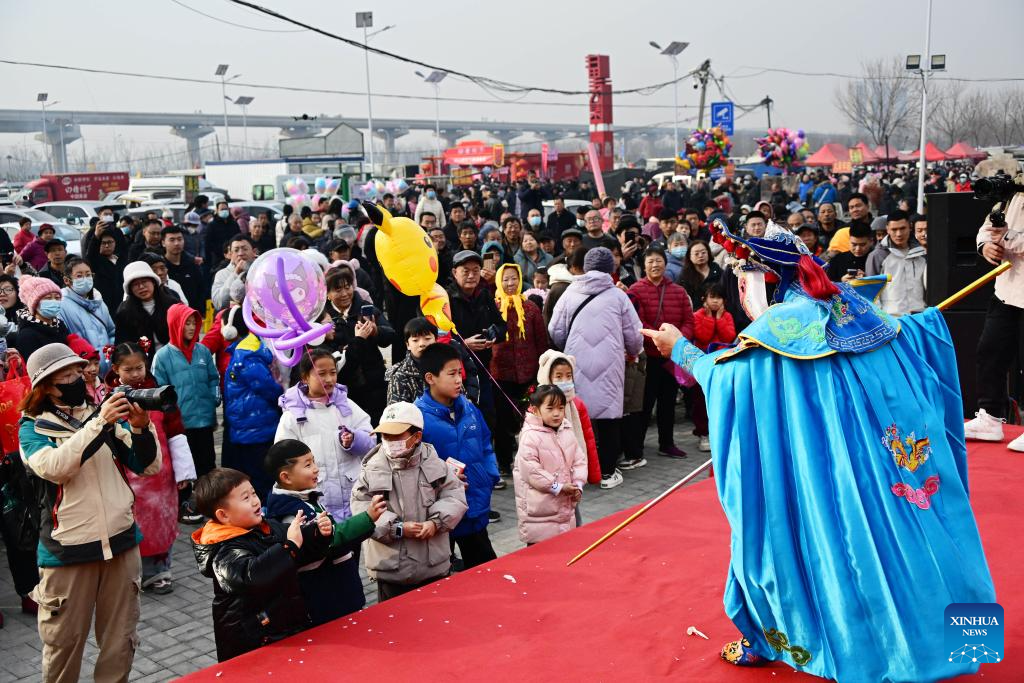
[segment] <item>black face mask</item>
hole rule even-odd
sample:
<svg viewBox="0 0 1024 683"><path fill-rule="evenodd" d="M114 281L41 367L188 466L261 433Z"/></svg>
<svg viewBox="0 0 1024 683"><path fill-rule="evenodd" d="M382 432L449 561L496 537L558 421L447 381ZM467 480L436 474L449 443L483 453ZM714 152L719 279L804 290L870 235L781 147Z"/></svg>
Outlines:
<svg viewBox="0 0 1024 683"><path fill-rule="evenodd" d="M80 377L73 382L53 385L60 391L60 401L65 405L72 407L77 407L85 402L87 394L85 381L83 377Z"/></svg>

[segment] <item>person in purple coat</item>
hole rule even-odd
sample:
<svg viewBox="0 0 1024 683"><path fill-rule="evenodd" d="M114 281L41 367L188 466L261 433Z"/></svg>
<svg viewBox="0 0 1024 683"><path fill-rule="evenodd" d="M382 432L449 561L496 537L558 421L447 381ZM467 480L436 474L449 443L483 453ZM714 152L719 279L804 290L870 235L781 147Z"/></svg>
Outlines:
<svg viewBox="0 0 1024 683"><path fill-rule="evenodd" d="M603 489L614 488L623 482L622 474L615 466L622 451L622 424L626 358L637 356L643 348L640 319L627 295L615 285L611 277L616 265L611 251L604 247L597 247L587 252L584 261L584 274L573 281L555 305L549 325L549 331L553 345L578 358L575 379L576 394L584 401L590 414L597 439Z"/></svg>

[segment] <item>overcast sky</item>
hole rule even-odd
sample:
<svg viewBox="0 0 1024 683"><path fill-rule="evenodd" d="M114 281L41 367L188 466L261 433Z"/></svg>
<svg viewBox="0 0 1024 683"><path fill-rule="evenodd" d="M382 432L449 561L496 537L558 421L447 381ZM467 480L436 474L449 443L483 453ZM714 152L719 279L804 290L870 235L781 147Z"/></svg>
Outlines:
<svg viewBox="0 0 1024 683"><path fill-rule="evenodd" d="M577 90L586 89L585 54L609 54L614 88L631 88L671 79L671 64L647 42L689 41L690 47L680 56L680 72L691 70L706 57L740 103L755 103L768 94L774 99L773 124L819 131L846 131L849 127L832 104L837 79L767 73L751 77L758 67L857 74L862 59L923 52L925 0L861 0L850 2L734 0L728 3L517 0L513 3L388 0L350 3L262 0L269 8L360 41L363 31L354 27L354 10L373 10L375 27L396 26L370 40L374 46L440 66L521 84ZM332 88L366 92L363 51L254 13L224 0L180 0L222 20L264 30L249 30L204 17L171 0L51 0L44 2L1 0L0 5L0 58L210 79L218 63L228 63L240 82ZM36 109L36 93L45 90L61 109L188 112L222 112L220 85L182 84L0 64L0 108ZM932 53L946 53L950 76L966 78L1020 76L1023 72L1015 53L1015 35L997 36L998 27L1024 27L1024 3L1019 0L935 0L932 23ZM550 103L584 105L587 98L531 93L521 99L544 104L441 103L441 117L480 120L587 123L586 107ZM228 95L253 95L249 114L339 114L366 117L366 97L284 92L233 86ZM672 88L647 96L618 96L615 108L616 125L672 124ZM432 96L433 89L414 75L415 66L371 55L372 91ZM166 145L173 140L162 128L87 128L84 133L99 146L116 133L141 145ZM434 102L373 98L374 116L434 119ZM440 88L442 96L495 100L493 96L470 82L449 77ZM680 105L696 107L698 92L687 82L679 88ZM31 135L0 135L0 148L32 141ZM764 127L764 110L749 114L738 126ZM250 139L275 136L277 131L251 132ZM722 99L716 88L709 89L709 102ZM680 109L681 120L694 115L694 108Z"/></svg>

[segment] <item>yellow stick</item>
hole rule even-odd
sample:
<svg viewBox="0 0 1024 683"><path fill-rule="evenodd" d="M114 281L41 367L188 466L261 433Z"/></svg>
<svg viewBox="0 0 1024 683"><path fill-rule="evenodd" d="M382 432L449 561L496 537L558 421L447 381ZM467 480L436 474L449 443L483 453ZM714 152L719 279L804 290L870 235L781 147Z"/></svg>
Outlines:
<svg viewBox="0 0 1024 683"><path fill-rule="evenodd" d="M568 562L566 566L570 566L594 550L631 523L673 492L685 484L711 465L713 460L709 459L654 499L649 502L588 547Z"/></svg>
<svg viewBox="0 0 1024 683"><path fill-rule="evenodd" d="M669 495L692 479L698 474L711 465L711 458L657 497L649 502L600 538L568 562L566 566L570 566L590 553L648 511ZM953 305L978 289L1011 267L1010 262L1003 262L993 270L968 285L939 304L937 307L940 311Z"/></svg>
<svg viewBox="0 0 1024 683"><path fill-rule="evenodd" d="M977 279L949 297L937 305L938 310L943 310L955 304L1007 270L1011 267L1011 262L1005 261L998 266L986 274Z"/></svg>

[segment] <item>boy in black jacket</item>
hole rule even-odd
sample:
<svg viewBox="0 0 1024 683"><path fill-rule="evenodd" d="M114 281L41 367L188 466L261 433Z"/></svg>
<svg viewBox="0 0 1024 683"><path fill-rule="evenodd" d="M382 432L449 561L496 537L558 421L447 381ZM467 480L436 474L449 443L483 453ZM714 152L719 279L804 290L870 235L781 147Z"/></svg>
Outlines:
<svg viewBox="0 0 1024 683"><path fill-rule="evenodd" d="M360 544L371 536L376 521L387 508L387 503L382 496L376 495L367 510L340 522L333 522L333 535L326 556L301 567L298 576L307 611L314 626L325 623L362 609L366 603L358 567ZM264 458L264 469L276 481L267 499L267 516L282 523L293 522L295 516L305 513L311 517L328 514L319 500L322 494L316 489L319 470L309 447L299 440L285 439L272 445Z"/></svg>
<svg viewBox="0 0 1024 683"><path fill-rule="evenodd" d="M298 584L296 568L323 557L333 532L331 520L324 513L308 520L300 510L288 526L272 520L264 520L258 498L246 474L229 468L215 468L197 481L194 491L198 510L212 520L192 534L193 549L201 573L214 579L213 618L218 661L223 661L309 628L310 622Z"/></svg>

